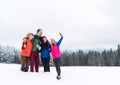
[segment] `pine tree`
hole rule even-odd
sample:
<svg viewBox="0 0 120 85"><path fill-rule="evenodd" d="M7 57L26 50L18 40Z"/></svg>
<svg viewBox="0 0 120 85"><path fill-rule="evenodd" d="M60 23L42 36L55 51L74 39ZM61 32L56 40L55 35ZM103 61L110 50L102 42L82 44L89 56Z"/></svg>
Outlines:
<svg viewBox="0 0 120 85"><path fill-rule="evenodd" d="M120 66L120 45L118 45L117 53L117 57L116 61L118 66Z"/></svg>

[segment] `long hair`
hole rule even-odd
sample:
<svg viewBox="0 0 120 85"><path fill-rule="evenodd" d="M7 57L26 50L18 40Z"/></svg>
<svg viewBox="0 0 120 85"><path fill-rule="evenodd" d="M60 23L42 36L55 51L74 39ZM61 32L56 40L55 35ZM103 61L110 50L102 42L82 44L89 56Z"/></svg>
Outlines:
<svg viewBox="0 0 120 85"><path fill-rule="evenodd" d="M33 35L33 33L29 33L26 35L26 39L29 39L29 36Z"/></svg>
<svg viewBox="0 0 120 85"><path fill-rule="evenodd" d="M50 44L48 40L45 42L42 40L47 36L43 36L42 39L41 47L44 51L44 49L49 49L50 48Z"/></svg>

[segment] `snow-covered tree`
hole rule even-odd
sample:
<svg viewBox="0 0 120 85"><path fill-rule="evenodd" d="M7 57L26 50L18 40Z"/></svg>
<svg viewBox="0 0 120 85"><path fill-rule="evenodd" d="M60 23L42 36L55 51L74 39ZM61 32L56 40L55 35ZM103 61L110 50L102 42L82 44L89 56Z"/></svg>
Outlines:
<svg viewBox="0 0 120 85"><path fill-rule="evenodd" d="M0 63L20 63L20 58L19 51L14 48L15 47L4 46L0 46Z"/></svg>

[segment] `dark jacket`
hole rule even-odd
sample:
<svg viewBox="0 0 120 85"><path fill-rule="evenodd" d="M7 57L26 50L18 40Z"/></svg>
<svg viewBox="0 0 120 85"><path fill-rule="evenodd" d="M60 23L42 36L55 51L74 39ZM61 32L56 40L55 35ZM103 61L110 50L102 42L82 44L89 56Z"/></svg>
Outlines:
<svg viewBox="0 0 120 85"><path fill-rule="evenodd" d="M41 52L40 50L41 54L41 58L46 58L50 57L50 45L48 41L45 43L42 42L40 46L41 46Z"/></svg>

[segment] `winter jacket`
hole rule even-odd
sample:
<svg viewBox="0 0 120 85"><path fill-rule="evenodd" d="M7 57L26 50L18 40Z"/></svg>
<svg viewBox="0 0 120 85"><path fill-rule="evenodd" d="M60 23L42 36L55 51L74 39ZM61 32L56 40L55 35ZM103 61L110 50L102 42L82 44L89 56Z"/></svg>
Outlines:
<svg viewBox="0 0 120 85"><path fill-rule="evenodd" d="M21 50L21 56L30 57L31 51L32 51L32 46L34 46L32 45L32 41L29 40L29 39L26 40L26 47L24 48L22 47L22 50ZM25 42L22 43L25 44ZM22 46L24 46L22 45Z"/></svg>
<svg viewBox="0 0 120 85"><path fill-rule="evenodd" d="M56 45L51 46L51 52L54 59L60 58L61 56L60 47L59 47L63 39L63 37L61 38L60 39L56 44Z"/></svg>
<svg viewBox="0 0 120 85"><path fill-rule="evenodd" d="M34 35L34 39L32 40L33 44L33 46L32 51L36 52L40 52L39 51L37 47L37 45L40 45L41 41L41 37L37 36L39 35Z"/></svg>
<svg viewBox="0 0 120 85"><path fill-rule="evenodd" d="M41 46L40 44L41 48L41 52L40 50L41 54L41 58L46 58L50 57L50 50L51 52L50 48L50 44L48 43L44 43L42 42Z"/></svg>
<svg viewBox="0 0 120 85"><path fill-rule="evenodd" d="M46 58L50 57L50 49L43 49L45 50L41 50L41 58Z"/></svg>
<svg viewBox="0 0 120 85"><path fill-rule="evenodd" d="M27 48L24 46L27 46L27 42L23 42L22 46L22 50L23 49Z"/></svg>

